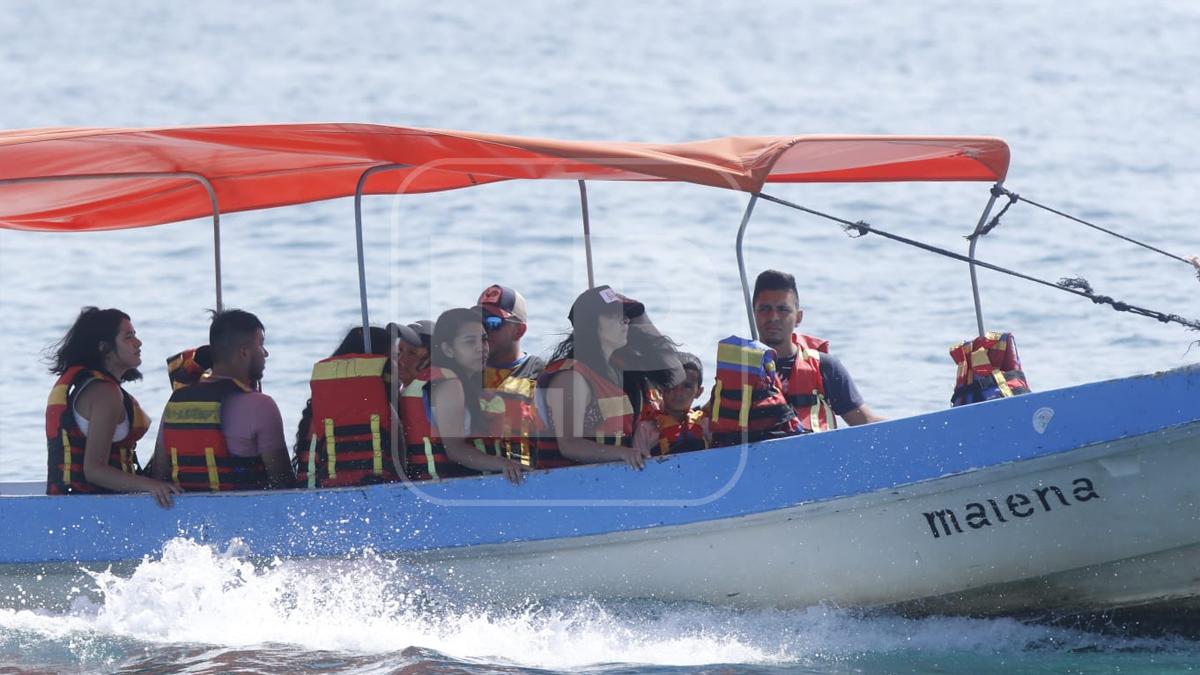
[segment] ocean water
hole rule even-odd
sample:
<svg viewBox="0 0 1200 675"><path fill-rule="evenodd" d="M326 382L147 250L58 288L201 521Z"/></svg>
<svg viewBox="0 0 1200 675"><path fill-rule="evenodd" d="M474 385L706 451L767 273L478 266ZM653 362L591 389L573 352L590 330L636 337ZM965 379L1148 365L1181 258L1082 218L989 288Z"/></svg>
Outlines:
<svg viewBox="0 0 1200 675"><path fill-rule="evenodd" d="M0 6L0 128L322 121L371 122L583 139L679 141L730 135L826 133L975 134L1005 137L1014 152L1007 187L1179 255L1200 254L1195 196L1200 193L1197 129L1200 7L1191 1L966 4L953 2L580 3L546 2L482 3L13 3ZM865 616L833 608L754 612L682 604L571 602L488 608L443 595L386 561L257 564L177 541L159 558L113 575L0 579L0 668L24 671L607 672L1179 672L1200 663L1196 642L994 620ZM125 232L61 235L0 231L0 480L37 480L44 475L43 405L51 380L40 357L84 305L117 306L130 313L143 341L145 380L129 388L155 418L166 400L165 357L204 340L212 297L211 226L194 221ZM800 281L805 331L830 338L874 410L891 418L945 407L954 381L947 346L976 330L965 266L874 237L848 239L835 224L761 202L747 234L747 266L791 270ZM444 194L367 199L369 305L376 321L422 319L473 301L482 288L497 281L520 289L530 301L529 351L546 353L565 330L570 301L585 285L577 187L572 183L509 183ZM589 184L597 279L645 302L657 325L713 367L715 340L747 329L732 246L746 196L692 186ZM307 395L308 371L359 318L351 203L338 201L223 217L225 303L255 311L268 326L267 390L279 401L290 433ZM981 271L986 326L1016 333L1029 382L1039 390L1175 367L1200 361L1196 332L1107 309L1067 294ZM1200 319L1200 284L1190 267L1021 205L980 245L980 257L1051 281L1082 275L1101 294L1166 312ZM961 252L987 198L987 185L773 186L771 194Z"/></svg>

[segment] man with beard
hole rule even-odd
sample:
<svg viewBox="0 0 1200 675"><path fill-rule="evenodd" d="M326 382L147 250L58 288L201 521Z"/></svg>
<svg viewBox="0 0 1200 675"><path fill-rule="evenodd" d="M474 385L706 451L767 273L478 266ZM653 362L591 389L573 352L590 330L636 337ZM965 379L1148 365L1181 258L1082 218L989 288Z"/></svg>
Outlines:
<svg viewBox="0 0 1200 675"><path fill-rule="evenodd" d="M835 414L852 426L884 420L868 408L844 365L828 352L828 341L794 332L803 319L803 311L799 308L798 293L793 275L774 270L766 270L756 278L753 297L754 314L760 341L776 351L776 369L782 381L784 393L806 431L824 431L836 428Z"/></svg>
<svg viewBox="0 0 1200 675"><path fill-rule="evenodd" d="M164 409L159 443L153 465L155 473L164 480L169 479L184 490L195 491L247 490L291 487L294 481L279 409L273 399L259 390L268 352L265 347L265 330L260 320L251 313L235 309L214 313L209 338L212 361L211 373L199 382L175 391Z"/></svg>

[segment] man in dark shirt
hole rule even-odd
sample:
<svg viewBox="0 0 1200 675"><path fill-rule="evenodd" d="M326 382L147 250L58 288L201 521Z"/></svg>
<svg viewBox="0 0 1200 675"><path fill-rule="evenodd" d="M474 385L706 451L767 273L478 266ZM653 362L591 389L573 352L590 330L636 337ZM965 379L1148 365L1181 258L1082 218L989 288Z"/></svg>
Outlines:
<svg viewBox="0 0 1200 675"><path fill-rule="evenodd" d="M776 367L787 392L802 340L813 346L824 341L804 336L793 336L793 330L802 322L803 312L798 305L798 294L793 275L775 270L766 270L757 277L754 290L753 305L759 340L776 351ZM837 358L827 353L819 353L819 371L825 399L833 412L851 426L884 420L872 412L857 389L849 372ZM796 411L803 421L811 415L809 406L796 406Z"/></svg>

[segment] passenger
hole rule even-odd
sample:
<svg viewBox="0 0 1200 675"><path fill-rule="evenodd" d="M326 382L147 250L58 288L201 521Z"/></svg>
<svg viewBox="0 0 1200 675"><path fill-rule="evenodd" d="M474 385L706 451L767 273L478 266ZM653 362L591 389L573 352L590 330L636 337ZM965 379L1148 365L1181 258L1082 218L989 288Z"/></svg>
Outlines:
<svg viewBox="0 0 1200 675"><path fill-rule="evenodd" d="M209 333L212 366L210 375L199 382L176 390L165 407L153 468L160 478L169 478L186 491L250 490L293 487L294 479L279 410L272 398L258 390L268 355L264 345L265 336L263 324L254 314L234 309L214 313Z"/></svg>
<svg viewBox="0 0 1200 675"><path fill-rule="evenodd" d="M536 383L545 366L544 360L521 350L520 341L528 329L526 301L518 291L497 284L489 287L482 292L478 300L478 307L483 313L483 321L488 337L489 354L483 377L483 386L485 402L484 413L489 420L488 427L497 445L492 449L495 454L515 459L529 469L535 464L534 449L536 418L534 407Z"/></svg>
<svg viewBox="0 0 1200 675"><path fill-rule="evenodd" d="M782 381L788 402L792 405L803 428L808 431L822 431L836 428L835 413L851 426L884 420L868 408L847 370L838 359L828 353L828 341L792 332L804 317L798 303L798 293L793 275L774 270L766 270L757 277L752 298L759 340L776 351L776 369Z"/></svg>
<svg viewBox="0 0 1200 675"><path fill-rule="evenodd" d="M397 346L398 355L397 364L398 381L401 388L407 386L416 376L421 371L429 368L431 340L435 324L429 320L420 320L409 324L397 326L399 340Z"/></svg>
<svg viewBox="0 0 1200 675"><path fill-rule="evenodd" d="M512 377L535 381L545 367L545 361L538 356L529 354L521 350L520 341L527 331L527 309L526 302L522 295L514 290L497 284L489 287L482 292L477 303L483 314L484 325L488 333L489 354L483 382L484 389L497 389L504 380Z"/></svg>
<svg viewBox="0 0 1200 675"><path fill-rule="evenodd" d="M141 346L128 315L119 310L85 306L65 336L55 346L50 371L59 376L50 394L46 411L46 425L48 444L48 469L46 493L52 495L121 492L149 492L162 507L169 507L179 488L169 483L141 475L135 447L149 426L149 420L135 399L122 388L121 382L140 380Z"/></svg>
<svg viewBox="0 0 1200 675"><path fill-rule="evenodd" d="M418 374L401 394L401 412L406 448L406 472L411 481L477 475L485 471L502 472L511 483L518 484L523 480L521 465L513 460L485 453L486 423L481 406L481 380L488 353L487 335L482 324L482 315L478 309L457 308L446 311L436 320L432 344L432 366Z"/></svg>
<svg viewBox="0 0 1200 675"><path fill-rule="evenodd" d="M710 446L708 418L702 409L693 409L693 404L703 391L703 367L698 357L689 353L680 353L679 357L685 376L679 383L663 390L661 404L653 407L640 420L635 434L634 447L649 448L651 455L663 455L704 449Z"/></svg>
<svg viewBox="0 0 1200 675"><path fill-rule="evenodd" d="M556 452L569 462L589 463L623 461L639 471L650 454L649 448L631 446L636 414L648 399L647 392L650 383L666 386L683 378L682 370L670 340L659 334L647 317L642 304L621 295L608 286L600 286L584 292L576 299L568 316L574 332L558 345L538 384L539 407L549 428L544 431L556 442ZM548 447L539 448L538 467L562 466L561 462Z"/></svg>
<svg viewBox="0 0 1200 675"><path fill-rule="evenodd" d="M370 327L371 351L367 352L361 326L350 330L331 356L314 365L310 386L312 394L303 412L296 436L294 467L300 486L315 487L356 486L398 481L403 474L403 467L392 443L392 415L390 411L388 382L392 370L388 365L388 331L378 327Z"/></svg>

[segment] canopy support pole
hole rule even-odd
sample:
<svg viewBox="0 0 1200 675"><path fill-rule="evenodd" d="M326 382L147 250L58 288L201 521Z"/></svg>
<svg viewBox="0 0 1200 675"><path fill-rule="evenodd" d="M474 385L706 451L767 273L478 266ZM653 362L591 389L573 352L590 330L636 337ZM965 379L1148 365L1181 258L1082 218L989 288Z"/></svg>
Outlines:
<svg viewBox="0 0 1200 675"><path fill-rule="evenodd" d="M362 324L362 331L364 348L367 353L372 353L365 270L364 242L362 220L362 199L366 181L372 174L403 168L407 168L411 165L401 164L386 164L371 167L365 170L360 176L356 185L354 206L358 273Z"/></svg>
<svg viewBox="0 0 1200 675"><path fill-rule="evenodd" d="M758 337L756 325L744 259L743 248L744 235L759 196L757 193L752 193L743 216L736 238L736 253L741 283L751 336L755 341Z"/></svg>
<svg viewBox="0 0 1200 675"><path fill-rule="evenodd" d="M188 179L196 181L204 188L209 198L212 210L214 238L214 261L216 308L218 312L223 311L220 230L220 211L217 196L209 179L203 175L193 172L119 172L115 173L104 173L30 177L10 179L0 179L0 185L46 182L145 178L150 179Z"/></svg>
<svg viewBox="0 0 1200 675"><path fill-rule="evenodd" d="M995 189L991 190L991 195L972 235L968 237L970 242L968 255L969 261L969 269L978 334L982 338L985 333L975 260L977 244L982 234L988 218L1000 193L998 189L1002 187L1004 181L1000 181L995 184Z"/></svg>
<svg viewBox="0 0 1200 675"><path fill-rule="evenodd" d="M580 193L581 207L585 248L588 283L589 290L595 287L594 278L592 246L590 236L590 224L588 202L586 184L584 180L579 180L578 182Z"/></svg>

